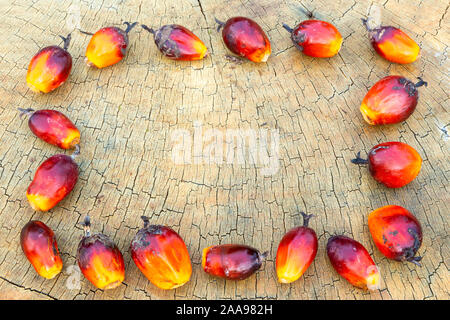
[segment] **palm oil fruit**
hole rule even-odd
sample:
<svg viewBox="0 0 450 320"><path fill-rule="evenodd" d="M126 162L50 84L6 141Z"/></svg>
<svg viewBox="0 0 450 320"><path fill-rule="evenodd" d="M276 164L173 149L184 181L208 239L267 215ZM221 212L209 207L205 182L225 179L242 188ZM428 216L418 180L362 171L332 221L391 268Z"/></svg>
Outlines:
<svg viewBox="0 0 450 320"><path fill-rule="evenodd" d="M202 257L202 266L204 271L209 274L219 277L231 280L242 280L248 278L258 270L259 270L268 252L262 254L256 249L245 245L233 244L225 244L223 245L211 246L204 249Z"/></svg>
<svg viewBox="0 0 450 320"><path fill-rule="evenodd" d="M217 20L215 21L219 24L218 31L222 28L222 34L223 40L228 49L235 54L241 57L247 58L248 60L259 63L260 62L266 62L271 54L271 45L267 36L259 25L254 21L245 17L234 17L224 22Z"/></svg>
<svg viewBox="0 0 450 320"><path fill-rule="evenodd" d="M189 61L200 60L207 56L207 48L203 42L193 33L189 30L181 25L172 24L170 25L164 25L156 31L145 25L141 25L143 29L153 34L155 43L156 45L163 55L171 59L176 60Z"/></svg>
<svg viewBox="0 0 450 320"><path fill-rule="evenodd" d="M395 205L388 205L371 212L368 218L368 224L370 232L375 243L380 252L389 259L400 261L408 261L420 266L419 261L423 258L415 256L422 243L422 229L420 224L416 217L403 207Z"/></svg>
<svg viewBox="0 0 450 320"><path fill-rule="evenodd" d="M124 23L128 27L124 30L117 27L106 27L99 30L93 34L86 50L86 63L90 66L94 66L98 68L104 68L115 64L121 61L126 55L128 44L128 34L137 24L137 22L133 23L125 22ZM84 32L86 34L90 33Z"/></svg>
<svg viewBox="0 0 450 320"><path fill-rule="evenodd" d="M46 142L61 148L64 149L73 149L80 141L80 132L70 119L60 112L55 110L42 110L24 109L18 108L21 113L29 116L28 124L31 131L39 138Z"/></svg>
<svg viewBox="0 0 450 320"><path fill-rule="evenodd" d="M427 83L420 78L418 82L414 84L412 81L400 76L387 76L376 83L368 92L364 98L360 108L362 114L365 121L371 125L395 124L406 120L414 111L418 102L418 88L424 85L427 86Z"/></svg>
<svg viewBox="0 0 450 320"><path fill-rule="evenodd" d="M317 253L318 243L317 236L314 230L308 227L309 219L313 216L300 212L302 214L304 222L302 226L294 228L284 235L278 247L276 258L276 270L279 283L290 283L299 279L308 268L313 261Z"/></svg>
<svg viewBox="0 0 450 320"><path fill-rule="evenodd" d="M101 233L91 234L90 229L90 219L87 215L83 223L84 229L84 235L78 246L77 257L78 264L83 275L96 287L103 290L116 288L124 281L125 275L125 268L122 254L114 242L107 236Z"/></svg>
<svg viewBox="0 0 450 320"><path fill-rule="evenodd" d="M63 48L56 46L49 46L42 49L32 58L28 68L26 79L28 87L35 92L47 93L61 86L67 79L70 73L72 66L72 58L70 54L67 50L71 39L71 33L65 38L60 36L64 42Z"/></svg>
<svg viewBox="0 0 450 320"><path fill-rule="evenodd" d="M327 254L334 269L345 279L354 286L363 289L375 290L380 288L380 274L378 269L368 252L362 244L348 237L340 235L341 236L334 236L329 239L326 248Z"/></svg>
<svg viewBox="0 0 450 320"><path fill-rule="evenodd" d="M412 63L417 59L420 52L420 48L416 42L400 29L390 26L379 26L373 29L368 26L368 19L362 19L363 22L369 34L369 38L373 47L378 54L387 60L395 63L404 64Z"/></svg>
<svg viewBox="0 0 450 320"><path fill-rule="evenodd" d="M174 289L183 285L189 281L192 273L192 269L190 257L186 246L182 238L172 229L168 227L159 225L149 225L149 219L143 216L144 228L139 230L133 240L130 247L132 259L147 279L160 289Z"/></svg>
<svg viewBox="0 0 450 320"><path fill-rule="evenodd" d="M343 40L342 36L335 26L325 21L313 19L313 14L310 12L304 12L311 18L302 22L293 29L284 23L283 26L291 35L291 39L296 47L306 55L319 58L329 58L335 56L340 50Z"/></svg>
<svg viewBox="0 0 450 320"><path fill-rule="evenodd" d="M26 194L28 200L32 208L37 211L47 211L51 209L71 192L77 182L79 173L78 166L74 159L79 153L79 148L78 144L76 150L69 156L62 154L54 155L43 162L37 169L33 179L28 188Z"/></svg>
<svg viewBox="0 0 450 320"><path fill-rule="evenodd" d="M58 248L54 233L47 225L40 221L30 221L22 228L20 239L22 249L25 255L36 271L41 276L47 279L52 279L61 272L63 265L58 249Z"/></svg>
<svg viewBox="0 0 450 320"><path fill-rule="evenodd" d="M374 146L369 152L368 159L362 159L359 152L356 158L350 161L355 164L368 164L369 171L375 180L390 188L399 188L404 186L414 180L420 172L422 160L418 152L413 148L407 144L400 142L386 142Z"/></svg>

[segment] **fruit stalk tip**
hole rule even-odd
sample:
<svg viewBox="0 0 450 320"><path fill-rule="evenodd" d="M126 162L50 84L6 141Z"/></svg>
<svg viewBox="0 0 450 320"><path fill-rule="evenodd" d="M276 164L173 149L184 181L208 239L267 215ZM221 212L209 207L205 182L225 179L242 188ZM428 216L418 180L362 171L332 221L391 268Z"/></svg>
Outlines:
<svg viewBox="0 0 450 320"><path fill-rule="evenodd" d="M144 224L144 228L147 228L149 224L149 218L146 216L141 216L142 221L143 219Z"/></svg>
<svg viewBox="0 0 450 320"><path fill-rule="evenodd" d="M145 30L149 32L154 35L155 33L154 29L151 28L146 25L142 24L141 23L141 27Z"/></svg>
<svg viewBox="0 0 450 320"><path fill-rule="evenodd" d="M284 28L285 29L290 33L294 32L293 31L293 29L286 24L284 22L282 25Z"/></svg>
<svg viewBox="0 0 450 320"><path fill-rule="evenodd" d="M300 211L301 216L302 214L303 220L303 225L304 227L308 227L309 221L313 216L314 218L314 215L312 214L309 215L304 212Z"/></svg>
<svg viewBox="0 0 450 320"><path fill-rule="evenodd" d="M21 118L26 115L27 116L31 116L31 114L35 112L35 110L31 108L23 109L25 108L18 108L18 109L20 112L20 118Z"/></svg>
<svg viewBox="0 0 450 320"><path fill-rule="evenodd" d="M85 237L91 236L90 235L90 224L91 226L90 220L90 216L88 215L87 214L83 222L82 223L85 235Z"/></svg>
<svg viewBox="0 0 450 320"><path fill-rule="evenodd" d="M72 159L73 161L80 153L80 148L79 144L76 144L75 146L75 150L70 156Z"/></svg>
<svg viewBox="0 0 450 320"><path fill-rule="evenodd" d="M418 77L418 81L419 80L414 86L416 88L423 86L427 87L427 82L425 81L420 77Z"/></svg>
<svg viewBox="0 0 450 320"><path fill-rule="evenodd" d="M71 40L71 33L70 33L66 36L68 37L64 37L60 35L60 37L63 41L63 49L67 51L68 48Z"/></svg>
<svg viewBox="0 0 450 320"><path fill-rule="evenodd" d="M214 20L215 18L216 23L218 23L217 32L219 32L224 25L225 25L225 23L219 20L215 17Z"/></svg>
<svg viewBox="0 0 450 320"><path fill-rule="evenodd" d="M368 160L366 159L361 158L360 156L360 152L358 152L355 159L353 159L350 161L354 164L364 164L362 165L368 164Z"/></svg>
<svg viewBox="0 0 450 320"><path fill-rule="evenodd" d="M124 22L124 23L127 27L125 31L123 32L128 33L139 23L137 22L132 23L128 22Z"/></svg>

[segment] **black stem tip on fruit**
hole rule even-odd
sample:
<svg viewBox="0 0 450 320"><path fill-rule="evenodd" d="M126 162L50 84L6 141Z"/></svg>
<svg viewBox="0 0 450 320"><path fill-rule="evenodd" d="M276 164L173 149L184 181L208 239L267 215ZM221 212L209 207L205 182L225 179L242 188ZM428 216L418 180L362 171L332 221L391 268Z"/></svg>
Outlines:
<svg viewBox="0 0 450 320"><path fill-rule="evenodd" d="M361 164L365 165L368 164L368 160L366 159L361 158L360 156L360 152L358 152L355 159L353 159L350 161L354 164Z"/></svg>
<svg viewBox="0 0 450 320"><path fill-rule="evenodd" d="M311 12L311 10L300 7L299 6L299 10L309 18L309 19L314 18L314 14L312 10Z"/></svg>
<svg viewBox="0 0 450 320"><path fill-rule="evenodd" d="M91 36L95 34L93 33L89 33L91 32L84 31L80 29L78 29L79 32L86 35L90 35Z"/></svg>
<svg viewBox="0 0 450 320"><path fill-rule="evenodd" d="M414 86L416 88L423 86L427 87L427 82L426 82L420 77L418 77L418 81L419 80Z"/></svg>
<svg viewBox="0 0 450 320"><path fill-rule="evenodd" d="M34 109L30 108L25 109L23 108L18 108L19 112L20 110L20 116L19 114L20 118L21 118L26 115L27 116L31 116L35 111Z"/></svg>
<svg viewBox="0 0 450 320"><path fill-rule="evenodd" d="M217 31L218 33L221 29L225 24L225 23L221 21L216 18L215 19L216 23L218 23Z"/></svg>
<svg viewBox="0 0 450 320"><path fill-rule="evenodd" d="M420 256L416 256L418 257L413 257L407 260L407 261L412 263L418 266L418 267L422 267L422 265L418 262L422 260L422 257Z"/></svg>
<svg viewBox="0 0 450 320"><path fill-rule="evenodd" d="M312 214L309 215L304 212L300 211L301 216L302 214L303 220L303 225L304 227L308 227L309 223L309 220L313 217L315 216Z"/></svg>
<svg viewBox="0 0 450 320"><path fill-rule="evenodd" d="M124 22L123 25L124 23L127 27L124 32L127 33L128 33L139 23L137 22L132 23L128 22Z"/></svg>
<svg viewBox="0 0 450 320"><path fill-rule="evenodd" d="M371 32L372 30L369 26L368 22L369 18L365 19L363 18L361 19L364 25L368 32Z"/></svg>
<svg viewBox="0 0 450 320"><path fill-rule="evenodd" d="M282 25L284 28L285 29L290 33L294 32L293 31L293 29L286 24L284 22Z"/></svg>
<svg viewBox="0 0 450 320"><path fill-rule="evenodd" d="M141 23L141 27L145 30L149 32L154 35L155 33L154 29L151 28L146 25L142 24Z"/></svg>
<svg viewBox="0 0 450 320"><path fill-rule="evenodd" d="M149 224L149 218L145 216L141 216L142 221L143 219L144 224L144 228L147 228Z"/></svg>
<svg viewBox="0 0 450 320"><path fill-rule="evenodd" d="M60 35L59 37L63 40L63 49L66 50L68 49L71 39L71 33L70 33L66 36L68 37L64 37Z"/></svg>
<svg viewBox="0 0 450 320"><path fill-rule="evenodd" d="M75 145L75 149L74 151L70 156L72 159L73 160L78 156L80 155L80 148L79 144L77 144Z"/></svg>
<svg viewBox="0 0 450 320"><path fill-rule="evenodd" d="M87 214L83 222L82 223L84 229L85 237L91 236L90 235L90 225L91 227L90 216L88 215Z"/></svg>
<svg viewBox="0 0 450 320"><path fill-rule="evenodd" d="M263 252L265 253L260 254L260 257L261 261L264 261L267 257L269 253L268 251Z"/></svg>

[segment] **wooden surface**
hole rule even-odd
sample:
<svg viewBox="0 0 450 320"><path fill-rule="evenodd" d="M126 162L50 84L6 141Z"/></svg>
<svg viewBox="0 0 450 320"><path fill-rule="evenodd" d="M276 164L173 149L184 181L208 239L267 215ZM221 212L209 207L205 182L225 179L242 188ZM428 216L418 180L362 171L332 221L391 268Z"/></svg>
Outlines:
<svg viewBox="0 0 450 320"><path fill-rule="evenodd" d="M195 0L172 1L124 0L120 1L0 0L0 55L0 299L145 299L204 298L237 299L449 299L449 127L448 103L449 99L449 17L447 1L382 0L378 1L305 1L305 5L317 10L318 17L334 23L345 38L339 56L325 60L311 59L296 50L282 26L283 22L293 25L306 18L298 9L298 1L258 0L243 1ZM162 57L148 32L136 27L130 34L130 46L127 58L115 66L102 70L89 69L84 62L84 52L90 37L75 31L69 49L75 62L68 82L51 94L40 95L29 91L25 81L26 69L32 56L42 47L61 43L58 34L65 35L72 31L67 19L77 20L78 11L82 30L93 32L107 25L119 25L124 21L138 21L154 27L171 23L181 24L193 30L210 48L211 55L201 62L174 62ZM20 119L16 108L47 108L55 106L71 118L82 131L82 154L78 159L81 170L79 181L72 193L49 213L35 213L26 201L25 192L40 162L61 151L37 139L29 131L26 120ZM178 129L193 130L193 121L200 121L205 129L278 129L280 136L280 168L276 174L264 177L258 164L195 164L177 165L171 160L172 148L171 134ZM172 291L160 291L145 279L130 258L129 243L142 224L139 216L149 215L152 222L171 226L183 236L190 251L194 271L189 284ZM82 233L80 223L86 214L92 215L93 231L101 231L114 239L124 254L126 269L126 282L115 290L104 292L95 288L83 277L79 289L67 289L68 267L75 264L76 249ZM423 224L424 238L419 254L423 256L423 267L389 261L375 248L368 231L367 216L370 211L387 204L399 204L412 211ZM406 122L394 126L370 127L364 123L358 107L367 90L379 79L390 74L399 74L411 79L421 75L428 83L428 88L421 88L418 108ZM406 142L418 150L424 159L422 171L414 182L398 190L387 189L373 180L365 168L352 165L349 161L357 151L367 152L374 144L397 140ZM365 245L380 268L383 279L382 291L366 292L352 287L333 270L326 256L325 247L328 237L335 234L347 234ZM302 222L297 208L316 215L310 224L318 234L319 250L315 261L300 280L290 285L277 284L274 268L276 250L283 233ZM273 53L267 64L234 64L224 58L228 52L215 28L214 16L223 20L236 15L248 16L260 24L271 40ZM247 244L269 253L267 261L256 275L242 282L225 281L208 276L201 269L201 250L208 245L234 242ZM379 4L383 23L400 27L422 47L420 59L411 65L396 65L383 60L372 49L361 21L371 3ZM20 229L31 219L42 220L55 231L65 267L62 273L54 280L44 280L37 275L22 253L19 241Z"/></svg>

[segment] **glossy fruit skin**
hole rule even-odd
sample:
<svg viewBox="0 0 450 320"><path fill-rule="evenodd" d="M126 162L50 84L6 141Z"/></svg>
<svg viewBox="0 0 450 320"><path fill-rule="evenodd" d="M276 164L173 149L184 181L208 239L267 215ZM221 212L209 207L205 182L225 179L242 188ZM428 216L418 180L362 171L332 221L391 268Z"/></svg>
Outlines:
<svg viewBox="0 0 450 320"><path fill-rule="evenodd" d="M308 56L322 58L327 58L335 56L340 50L343 40L341 35L334 25L324 21L318 20L307 20L302 22L293 29L291 33L291 38L298 49Z"/></svg>
<svg viewBox="0 0 450 320"><path fill-rule="evenodd" d="M253 62L266 62L271 54L271 45L267 36L259 25L254 21L248 18L242 17L235 17L228 20L223 26L222 35L224 43L230 51L239 56L244 57Z"/></svg>
<svg viewBox="0 0 450 320"><path fill-rule="evenodd" d="M364 98L360 108L360 110L366 122L372 125L394 124L406 120L414 111L418 102L418 87L425 84L422 80L416 84L406 78L399 76L387 76L376 83L368 92Z"/></svg>
<svg viewBox="0 0 450 320"><path fill-rule="evenodd" d="M211 275L231 280L242 280L248 278L258 270L259 270L266 255L266 253L262 254L257 250L249 246L236 244L225 244L223 245L211 246L204 249L202 257L202 266L205 272Z"/></svg>
<svg viewBox="0 0 450 320"><path fill-rule="evenodd" d="M299 227L295 227L285 234L279 244L276 257L276 270L279 283L290 283L299 279L312 263L317 253L318 243L317 236L314 230L306 226L310 216L306 216L304 225Z"/></svg>
<svg viewBox="0 0 450 320"><path fill-rule="evenodd" d="M38 167L33 180L29 186L26 194L29 202L33 209L37 211L47 211L51 209L66 196L72 191L78 179L78 166L71 156L60 154L51 157L46 160Z"/></svg>
<svg viewBox="0 0 450 320"><path fill-rule="evenodd" d="M46 142L64 149L71 149L80 142L80 133L76 126L65 115L58 111L54 110L37 110L31 114L28 123L30 129L36 136Z"/></svg>
<svg viewBox="0 0 450 320"><path fill-rule="evenodd" d="M41 276L47 279L52 279L61 272L63 265L58 249L58 248L54 233L47 225L40 221L30 221L22 228L20 239L22 249L25 255L36 271Z"/></svg>
<svg viewBox="0 0 450 320"><path fill-rule="evenodd" d="M28 68L28 70L26 78L27 84L32 91L47 93L61 86L67 79L70 73L72 66L72 57L66 50L58 46L50 46L42 49L32 58Z"/></svg>
<svg viewBox="0 0 450 320"><path fill-rule="evenodd" d="M116 27L106 27L97 31L91 38L86 50L86 61L89 66L94 66L98 68L104 68L115 64L121 61L126 54L128 45L128 34L123 30Z"/></svg>
<svg viewBox="0 0 450 320"><path fill-rule="evenodd" d="M416 42L400 29L390 26L382 26L375 29L369 30L369 38L373 47L378 54L387 60L395 63L404 64L412 63L417 59L420 52L420 48Z"/></svg>
<svg viewBox="0 0 450 320"><path fill-rule="evenodd" d="M422 243L422 230L419 220L407 210L401 206L393 205L388 205L375 210L371 212L368 218L369 229L373 239L377 247L383 255L390 259L401 261L408 261L416 263L422 259L415 256Z"/></svg>
<svg viewBox="0 0 450 320"><path fill-rule="evenodd" d="M203 42L193 33L189 30L181 25L172 24L170 25L164 25L154 33L154 37L155 43L160 51L167 57L174 60L191 61L203 59L207 54L207 48Z"/></svg>
<svg viewBox="0 0 450 320"><path fill-rule="evenodd" d="M407 144L400 142L386 142L375 146L370 150L368 160L369 170L374 179L390 188L399 188L404 186L414 180L420 172L422 160L417 151Z"/></svg>
<svg viewBox="0 0 450 320"><path fill-rule="evenodd" d="M83 275L96 287L103 290L116 288L124 281L125 275L125 269L123 257L120 251L114 242L107 236L99 233L98 233L92 235L84 236L80 242L78 248L78 264Z"/></svg>
<svg viewBox="0 0 450 320"><path fill-rule="evenodd" d="M334 269L344 278L354 286L363 289L378 289L380 282L380 275L377 267L364 246L355 240L345 236L333 236L328 241L326 249L330 261Z"/></svg>
<svg viewBox="0 0 450 320"><path fill-rule="evenodd" d="M182 238L172 229L168 227L159 225L149 225L147 221L143 229L139 230L132 242L130 248L133 260L142 273L156 286L161 289L173 289L181 286L188 282L192 273L192 269L190 257L186 246Z"/></svg>

